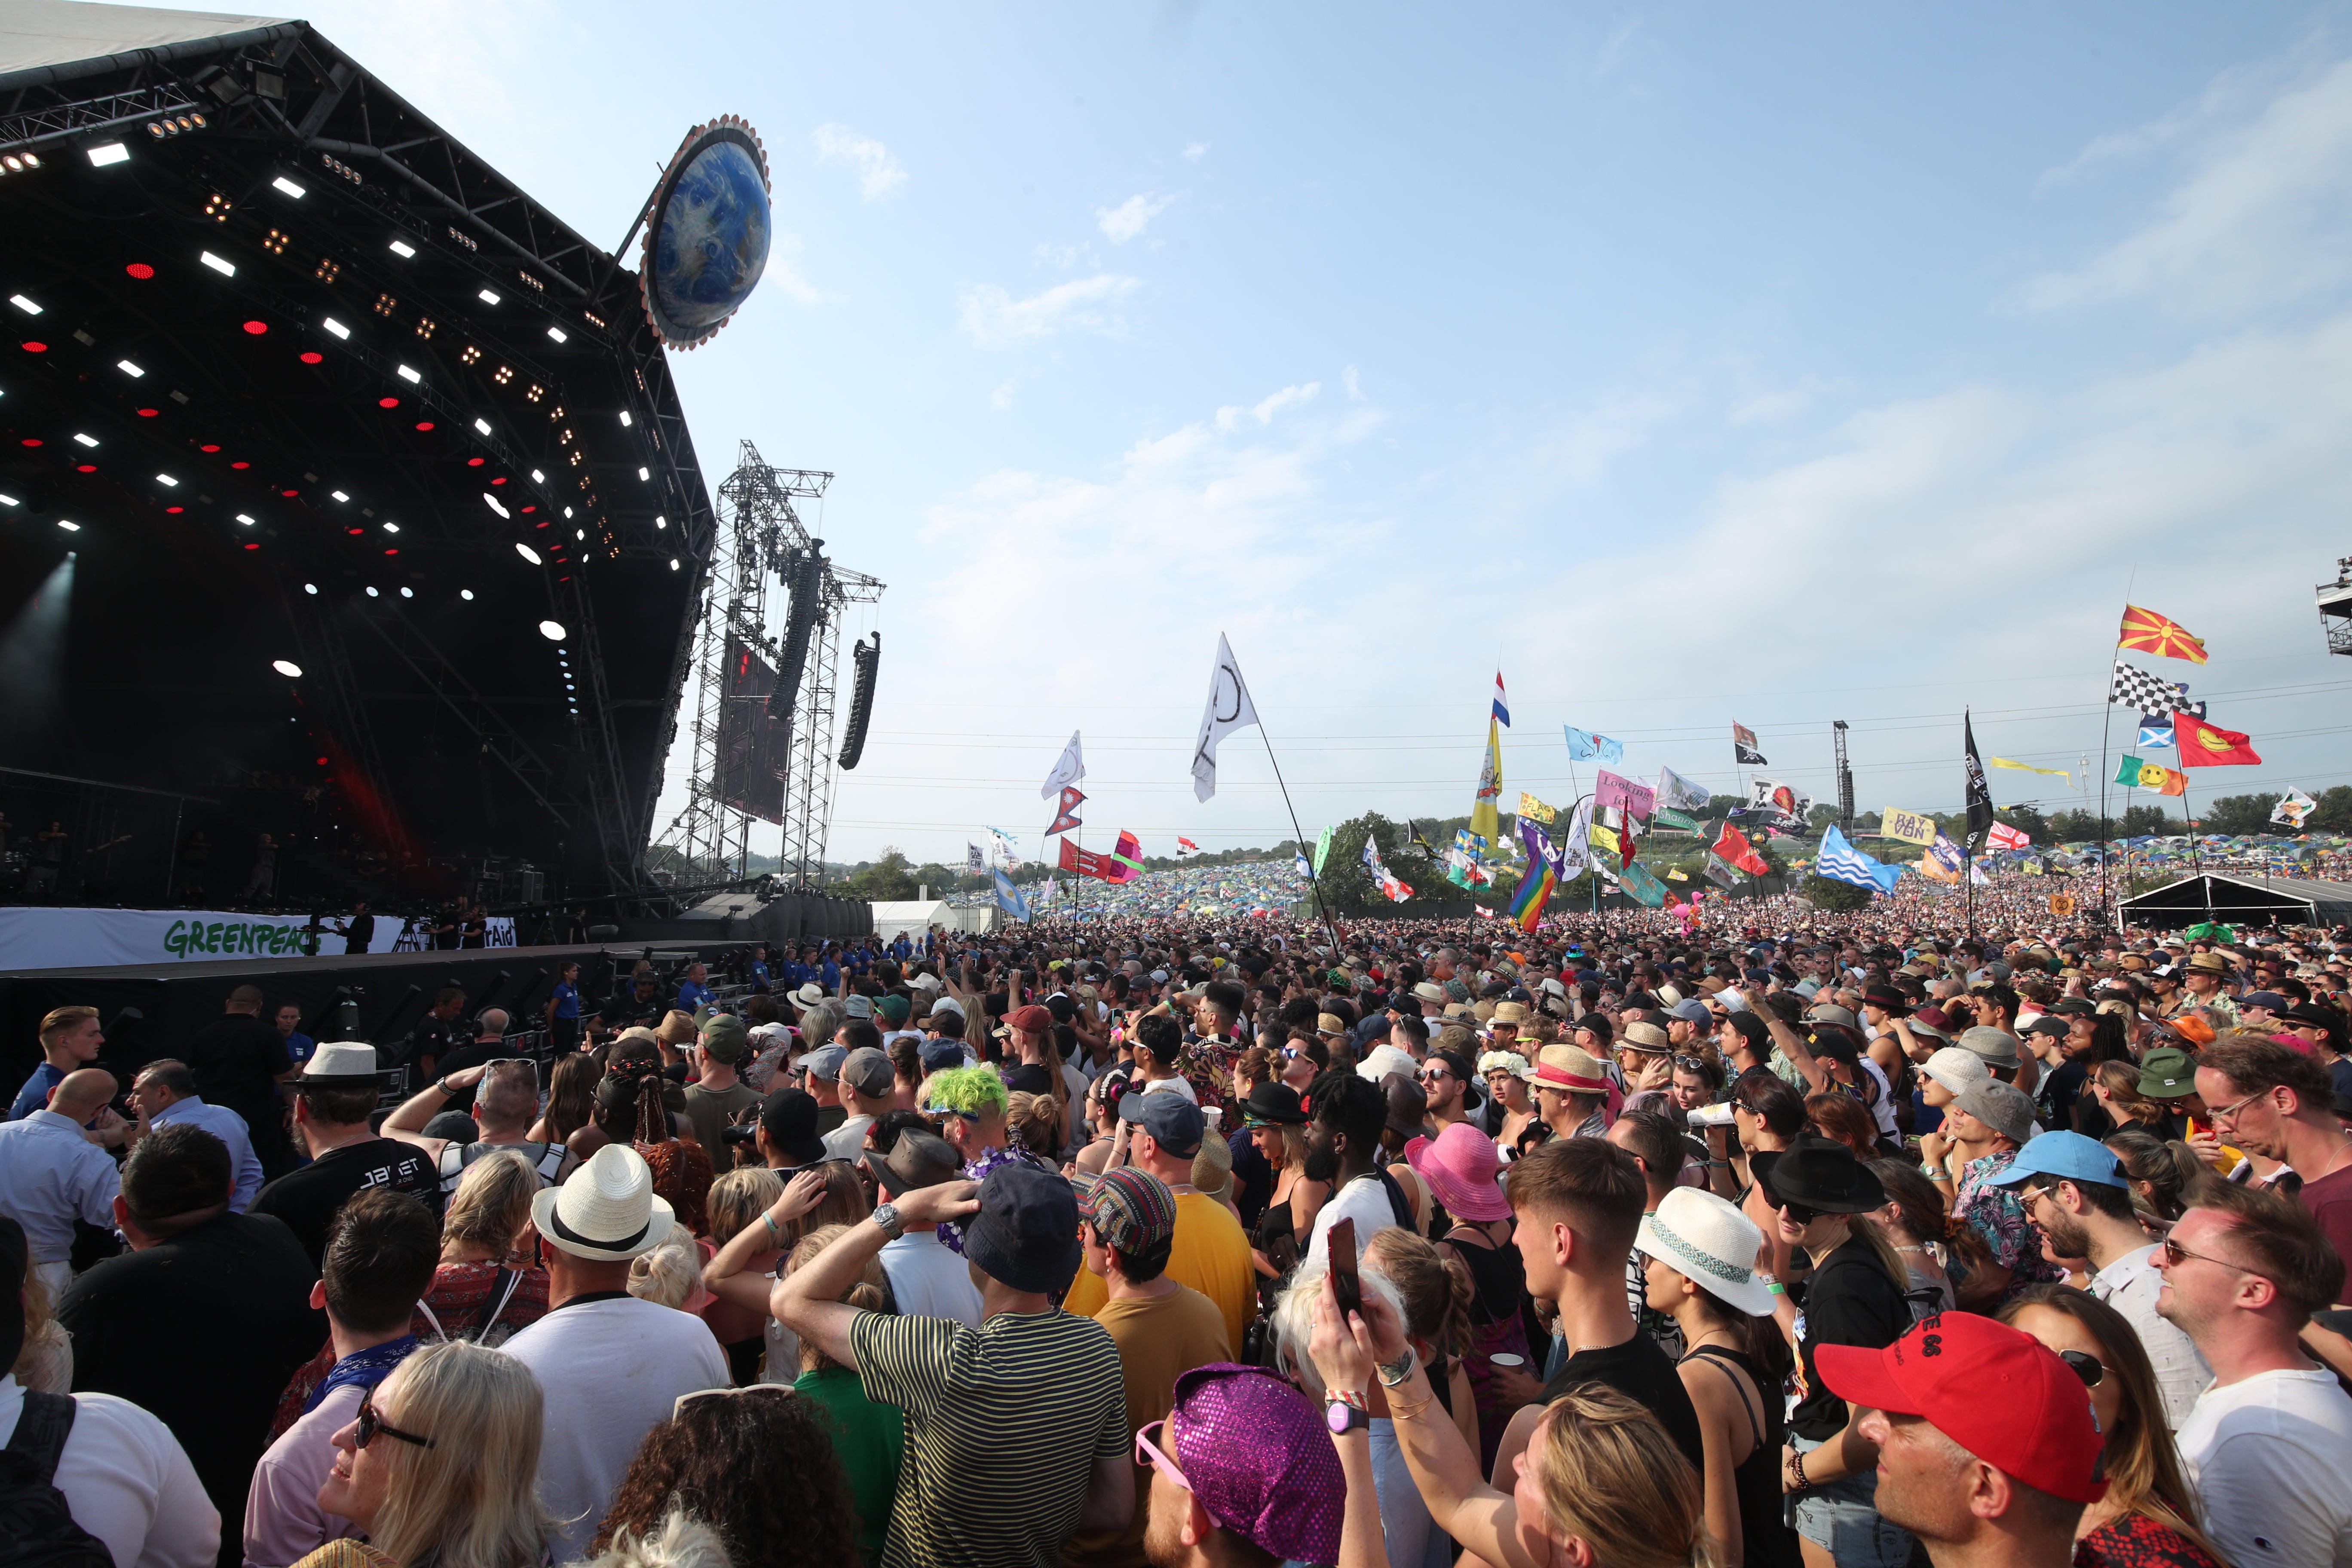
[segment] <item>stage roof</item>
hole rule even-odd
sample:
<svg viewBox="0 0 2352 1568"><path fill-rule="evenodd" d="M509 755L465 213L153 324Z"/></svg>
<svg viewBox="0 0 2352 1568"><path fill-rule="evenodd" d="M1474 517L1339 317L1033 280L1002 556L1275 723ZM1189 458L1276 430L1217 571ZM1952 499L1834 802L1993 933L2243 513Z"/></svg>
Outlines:
<svg viewBox="0 0 2352 1568"><path fill-rule="evenodd" d="M85 893L146 902L189 824L208 820L239 868L257 831L288 844L280 884L341 893L456 858L522 857L546 870L551 898L637 887L714 531L709 499L663 352L642 317L635 270L575 232L302 21L17 0L0 16L0 659L16 688L0 707L0 765L215 797L215 816L123 826L131 846ZM28 602L47 584L71 605L56 647L23 646Z"/></svg>
<svg viewBox="0 0 2352 1568"><path fill-rule="evenodd" d="M2210 917L2225 923L2336 924L2352 922L2352 884L2306 879L2279 877L2267 879L2207 871L2122 900L2119 912L2126 923L2166 927L2193 924Z"/></svg>

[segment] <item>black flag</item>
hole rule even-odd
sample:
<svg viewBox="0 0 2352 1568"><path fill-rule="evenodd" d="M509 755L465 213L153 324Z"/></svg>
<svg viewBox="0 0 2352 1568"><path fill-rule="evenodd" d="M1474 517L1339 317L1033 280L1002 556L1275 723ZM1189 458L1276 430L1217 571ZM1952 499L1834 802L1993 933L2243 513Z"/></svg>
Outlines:
<svg viewBox="0 0 2352 1568"><path fill-rule="evenodd" d="M1732 725L1736 764L1749 766L1770 765L1758 748L1757 736L1753 731L1735 721Z"/></svg>
<svg viewBox="0 0 2352 1568"><path fill-rule="evenodd" d="M1995 816L1984 770L1972 732L1972 721L1964 710L1964 756L1967 820L1965 850L1971 858L1981 851Z"/></svg>

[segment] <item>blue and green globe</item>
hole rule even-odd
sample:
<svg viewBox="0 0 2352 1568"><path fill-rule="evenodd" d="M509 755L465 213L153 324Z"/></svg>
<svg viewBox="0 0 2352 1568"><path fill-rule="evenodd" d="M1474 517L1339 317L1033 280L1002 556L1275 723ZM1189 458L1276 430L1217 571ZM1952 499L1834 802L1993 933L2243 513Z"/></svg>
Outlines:
<svg viewBox="0 0 2352 1568"><path fill-rule="evenodd" d="M689 341L699 339L725 321L746 300L761 276L772 242L771 208L760 167L750 148L730 139L709 143L680 171L662 213L653 248L652 293L667 336Z"/></svg>

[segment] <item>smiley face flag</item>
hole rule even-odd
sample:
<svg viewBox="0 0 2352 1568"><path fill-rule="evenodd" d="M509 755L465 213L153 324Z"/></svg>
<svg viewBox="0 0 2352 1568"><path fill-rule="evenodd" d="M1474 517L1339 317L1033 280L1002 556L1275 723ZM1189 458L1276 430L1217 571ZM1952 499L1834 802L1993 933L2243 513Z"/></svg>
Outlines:
<svg viewBox="0 0 2352 1568"><path fill-rule="evenodd" d="M2183 767L2202 767L2221 765L2259 765L2262 760L2245 733L2222 729L2189 713L2175 713L2174 731Z"/></svg>

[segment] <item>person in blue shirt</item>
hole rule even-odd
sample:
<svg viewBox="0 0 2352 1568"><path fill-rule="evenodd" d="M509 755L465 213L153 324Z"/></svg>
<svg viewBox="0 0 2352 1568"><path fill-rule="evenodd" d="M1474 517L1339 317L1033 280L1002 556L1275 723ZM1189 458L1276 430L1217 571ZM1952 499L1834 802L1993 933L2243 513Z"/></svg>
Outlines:
<svg viewBox="0 0 2352 1568"><path fill-rule="evenodd" d="M895 956L903 963L913 952L913 946L905 931L901 931L891 944L890 950Z"/></svg>
<svg viewBox="0 0 2352 1568"><path fill-rule="evenodd" d="M551 995L544 1015L553 1050L559 1054L567 1054L578 1047L580 1029L580 996L577 987L579 966L576 962L565 962L560 965L558 981Z"/></svg>
<svg viewBox="0 0 2352 1568"><path fill-rule="evenodd" d="M43 1018L38 1033L44 1058L19 1089L9 1109L6 1121L17 1121L47 1107L51 1094L67 1075L94 1062L104 1041L96 1007L67 1006L53 1010Z"/></svg>
<svg viewBox="0 0 2352 1568"><path fill-rule="evenodd" d="M707 967L698 962L689 966L688 977L678 987L674 1006L677 1010L695 1015L698 1009L710 1005L716 999L707 984Z"/></svg>
<svg viewBox="0 0 2352 1568"><path fill-rule="evenodd" d="M767 992L772 989L769 966L766 961L766 950L764 946L756 946L749 966L749 973L752 985L757 992Z"/></svg>
<svg viewBox="0 0 2352 1568"><path fill-rule="evenodd" d="M841 974L841 966L835 957L831 944L827 944L818 965L818 977L824 990L830 993L837 991Z"/></svg>
<svg viewBox="0 0 2352 1568"><path fill-rule="evenodd" d="M289 1002L281 1004L274 1016L275 1026L285 1038L289 1058L294 1066L299 1068L310 1056L315 1048L315 1042L311 1037L300 1033L301 1009L299 1004Z"/></svg>

